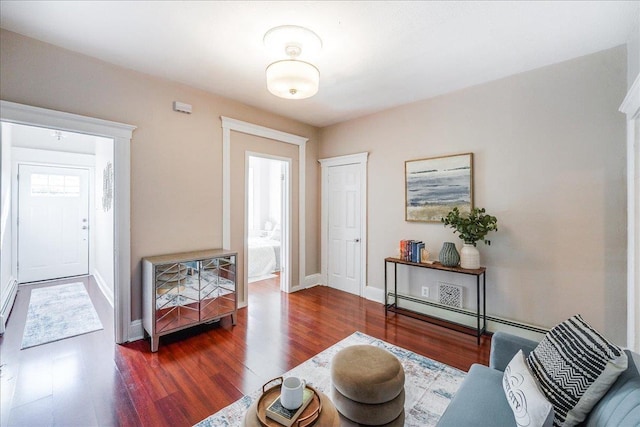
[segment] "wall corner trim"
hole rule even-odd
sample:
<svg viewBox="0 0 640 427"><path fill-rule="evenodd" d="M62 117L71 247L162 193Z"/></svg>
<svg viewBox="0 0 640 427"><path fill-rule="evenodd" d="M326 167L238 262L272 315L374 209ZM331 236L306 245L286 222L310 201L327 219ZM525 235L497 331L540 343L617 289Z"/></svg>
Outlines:
<svg viewBox="0 0 640 427"><path fill-rule="evenodd" d="M636 117L640 114L640 75L639 73L634 82L627 93L627 94L620 107L619 106L619 111L627 115L627 119L630 120Z"/></svg>
<svg viewBox="0 0 640 427"><path fill-rule="evenodd" d="M639 73L618 110L626 115L627 123L627 207L627 341L627 347L635 351L640 351L640 253L638 253L638 231L640 231L640 213L638 205L640 198L640 188L637 183L640 178L639 150L640 136L636 134L636 123L640 118L640 75Z"/></svg>

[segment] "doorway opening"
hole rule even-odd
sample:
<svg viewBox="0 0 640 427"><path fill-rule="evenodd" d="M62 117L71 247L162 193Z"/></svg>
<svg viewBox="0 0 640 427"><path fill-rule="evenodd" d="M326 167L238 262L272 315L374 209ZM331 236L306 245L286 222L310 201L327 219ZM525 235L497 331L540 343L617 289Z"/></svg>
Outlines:
<svg viewBox="0 0 640 427"><path fill-rule="evenodd" d="M290 222L290 177L291 159L283 158L255 153L247 153L246 162L246 180L245 251L247 263L247 280L250 290L258 286L275 286L282 290L287 289L290 281L289 250L288 244L291 227Z"/></svg>
<svg viewBox="0 0 640 427"><path fill-rule="evenodd" d="M101 293L114 311L115 280L114 239L115 222L113 208L114 181L113 177L114 139L42 127L2 122L4 153L11 161L3 164L3 180L11 181L11 197L4 201L10 204L11 219L10 266L5 267L20 286L36 284L40 286L52 285L66 278L75 278L96 290L88 289L90 293Z"/></svg>
<svg viewBox="0 0 640 427"><path fill-rule="evenodd" d="M17 232L15 224L17 216L17 202L16 198L17 187L14 183L14 163L19 159L13 157L11 125L22 125L45 129L49 132L68 132L94 138L98 142L95 147L107 150L111 153L110 176L112 186L106 198L111 205L111 220L107 220L113 227L103 240L106 255L104 259L112 265L102 269L105 273L105 282L113 283L112 305L114 312L114 334L116 343L123 343L141 334L141 329L131 323L130 212L130 143L135 126L84 116L4 101L0 101L0 118L2 125L2 145L1 156L2 166L0 180L2 191L2 218L1 225L2 261L0 268L0 301L0 333L2 330L17 294ZM104 169L96 166L95 170L100 179L94 180L103 184ZM35 163L51 164L51 160L45 156ZM92 261L97 264L98 260L92 258L90 250L89 270L92 271ZM73 161L69 162L65 161L67 165L77 166ZM98 209L93 212L97 219ZM112 145L108 147L105 141L109 141ZM106 241L112 244L107 249Z"/></svg>

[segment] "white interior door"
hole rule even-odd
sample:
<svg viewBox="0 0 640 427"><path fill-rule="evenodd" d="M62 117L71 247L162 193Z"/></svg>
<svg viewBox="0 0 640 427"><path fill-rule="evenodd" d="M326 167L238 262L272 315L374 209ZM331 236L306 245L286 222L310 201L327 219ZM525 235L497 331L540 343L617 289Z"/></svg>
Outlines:
<svg viewBox="0 0 640 427"><path fill-rule="evenodd" d="M18 183L18 279L21 283L88 274L89 246L89 193L89 178L87 169L26 165L20 165Z"/></svg>
<svg viewBox="0 0 640 427"><path fill-rule="evenodd" d="M357 295L361 295L361 272L360 267L361 247L361 170L358 164L334 166L328 168L328 225L327 278L329 286L341 290Z"/></svg>

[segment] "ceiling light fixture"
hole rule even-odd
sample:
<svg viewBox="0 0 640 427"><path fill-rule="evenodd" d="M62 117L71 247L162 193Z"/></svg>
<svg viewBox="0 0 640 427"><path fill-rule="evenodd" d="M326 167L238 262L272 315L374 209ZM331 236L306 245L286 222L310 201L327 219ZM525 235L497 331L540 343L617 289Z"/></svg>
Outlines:
<svg viewBox="0 0 640 427"><path fill-rule="evenodd" d="M264 44L269 49L287 55L289 59L281 60L271 63L266 70L267 89L273 94L284 99L304 99L315 95L318 91L320 74L318 68L312 64L299 59L304 48L306 54L319 51L322 46L322 41L314 32L303 27L291 25L284 25L269 30L264 37Z"/></svg>
<svg viewBox="0 0 640 427"><path fill-rule="evenodd" d="M59 141L63 140L61 139L68 137L62 133L62 132L58 130L54 130L51 134L51 136L55 138Z"/></svg>

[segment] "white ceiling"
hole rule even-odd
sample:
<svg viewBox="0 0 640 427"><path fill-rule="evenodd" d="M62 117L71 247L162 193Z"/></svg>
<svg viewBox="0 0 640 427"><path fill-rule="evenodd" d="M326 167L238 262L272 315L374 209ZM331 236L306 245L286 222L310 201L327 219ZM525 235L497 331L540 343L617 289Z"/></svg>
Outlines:
<svg viewBox="0 0 640 427"><path fill-rule="evenodd" d="M624 44L639 24L640 1L567 1L423 2L417 1L339 2L157 1L4 1L0 2L0 27L128 68L180 82L317 126L325 126L368 114ZM278 59L267 52L262 43L265 32L273 27L286 24L302 25L316 32L323 41L323 49L315 58L306 58L321 70L320 93L306 100L283 100L271 95L266 89L264 72L267 65Z"/></svg>
<svg viewBox="0 0 640 427"><path fill-rule="evenodd" d="M94 155L96 139L102 139L102 138L94 136L64 131L55 131L51 129L37 127L17 124L8 123L6 124L11 130L11 146L16 147L37 149L41 150L69 152Z"/></svg>

